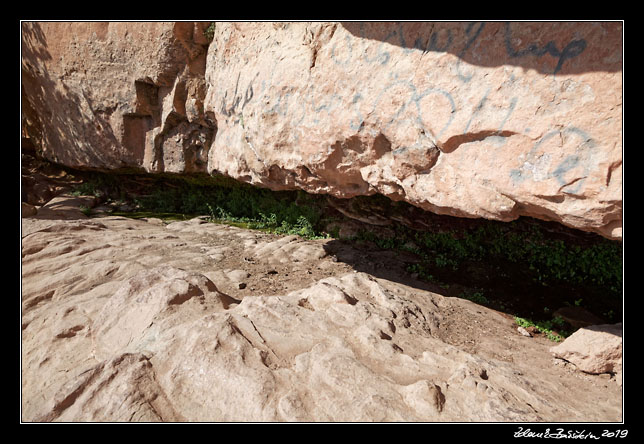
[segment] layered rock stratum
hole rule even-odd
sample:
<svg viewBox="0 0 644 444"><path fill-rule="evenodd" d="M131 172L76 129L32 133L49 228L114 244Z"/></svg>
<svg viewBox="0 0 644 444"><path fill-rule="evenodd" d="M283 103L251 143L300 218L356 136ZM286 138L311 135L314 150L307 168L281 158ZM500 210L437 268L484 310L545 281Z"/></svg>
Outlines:
<svg viewBox="0 0 644 444"><path fill-rule="evenodd" d="M22 220L21 420L34 421L141 421L150 422L281 421L613 422L622 420L622 386L608 375L583 374L550 354L553 343L544 337L521 336L510 316L463 299L445 297L422 288L421 283L375 277L333 257L332 240L304 240L295 236L281 236L210 223L200 218L169 223L153 218L137 220L114 216L88 219L78 208L89 204L93 197L58 196ZM395 263L387 262L387 270L395 270Z"/></svg>
<svg viewBox="0 0 644 444"><path fill-rule="evenodd" d="M296 189L342 197L379 193L440 214L508 221L523 215L552 220L613 239L622 238L622 24L618 22L532 22L274 23L180 23L133 22L105 23L23 22L22 27L22 84L24 127L45 158L73 167L110 169L132 167L152 172L195 172L222 173L247 182L275 189Z"/></svg>

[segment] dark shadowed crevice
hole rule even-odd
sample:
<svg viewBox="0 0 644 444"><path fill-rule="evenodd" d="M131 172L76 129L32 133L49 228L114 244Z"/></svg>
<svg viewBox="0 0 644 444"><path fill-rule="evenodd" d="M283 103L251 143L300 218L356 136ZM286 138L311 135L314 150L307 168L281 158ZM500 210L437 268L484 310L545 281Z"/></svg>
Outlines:
<svg viewBox="0 0 644 444"><path fill-rule="evenodd" d="M456 135L451 137L441 144L440 149L443 153L450 153L456 150L460 146L467 143L482 141L490 137L501 137L506 138L519 133L510 131L485 130L476 132Z"/></svg>

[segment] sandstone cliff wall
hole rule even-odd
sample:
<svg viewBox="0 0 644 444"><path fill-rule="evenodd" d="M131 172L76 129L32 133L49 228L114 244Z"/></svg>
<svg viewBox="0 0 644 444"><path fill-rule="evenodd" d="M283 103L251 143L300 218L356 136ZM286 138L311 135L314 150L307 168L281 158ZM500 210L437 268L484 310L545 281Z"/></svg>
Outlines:
<svg viewBox="0 0 644 444"><path fill-rule="evenodd" d="M428 23L215 23L24 23L22 42L22 83L24 126L45 157L70 166L101 168L140 167L151 172L217 172L274 189L299 189L342 197L379 193L442 214L509 221L523 215L548 219L615 239L622 237L622 24L618 22L546 23Z"/></svg>

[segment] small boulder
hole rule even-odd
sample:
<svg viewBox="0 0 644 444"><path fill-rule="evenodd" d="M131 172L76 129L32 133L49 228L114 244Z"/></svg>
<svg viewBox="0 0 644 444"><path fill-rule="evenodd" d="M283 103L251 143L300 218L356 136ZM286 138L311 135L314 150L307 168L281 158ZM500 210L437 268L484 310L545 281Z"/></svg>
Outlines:
<svg viewBox="0 0 644 444"><path fill-rule="evenodd" d="M37 214L37 210L36 207L26 202L22 202L21 213L22 217L24 218L33 216Z"/></svg>
<svg viewBox="0 0 644 444"><path fill-rule="evenodd" d="M573 334L560 344L551 348L550 351L555 357L572 363L581 371L592 374L611 373L621 373L622 369L622 323L616 324L606 324L590 326L580 329Z"/></svg>

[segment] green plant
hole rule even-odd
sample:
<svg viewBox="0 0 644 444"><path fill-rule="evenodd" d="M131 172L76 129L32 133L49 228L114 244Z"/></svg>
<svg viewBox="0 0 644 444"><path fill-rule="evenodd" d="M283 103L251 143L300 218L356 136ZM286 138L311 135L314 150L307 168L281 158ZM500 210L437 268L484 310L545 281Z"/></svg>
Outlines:
<svg viewBox="0 0 644 444"><path fill-rule="evenodd" d="M568 332L554 332L554 325L563 325L563 319L559 318L552 321L547 321L533 322L532 320L516 316L514 318L516 324L520 326L525 328L532 327L545 334L547 338L555 342L559 342L563 341L568 334L569 336Z"/></svg>
<svg viewBox="0 0 644 444"><path fill-rule="evenodd" d="M565 326L565 320L560 316L556 316L552 319L552 323L558 327L561 328Z"/></svg>
<svg viewBox="0 0 644 444"><path fill-rule="evenodd" d="M458 295L459 299L460 298L466 299L478 304L482 305L486 305L489 304L489 300L485 297L482 291L477 291L473 292L469 291L465 291Z"/></svg>
<svg viewBox="0 0 644 444"><path fill-rule="evenodd" d="M80 196L92 196L99 197L102 193L97 182L93 181L88 182L84 182L74 188L71 193L72 195L77 197Z"/></svg>
<svg viewBox="0 0 644 444"><path fill-rule="evenodd" d="M83 178L81 183L73 187L71 194L77 196L92 196L99 197L123 194L123 190L121 187L120 175L116 175L105 173L92 172L94 173L83 173L78 176Z"/></svg>
<svg viewBox="0 0 644 444"><path fill-rule="evenodd" d="M544 333L548 339L554 342L560 342L564 340L564 338L558 334L549 330L545 330Z"/></svg>
<svg viewBox="0 0 644 444"><path fill-rule="evenodd" d="M547 231L548 226L528 220L509 222L488 222L465 228L458 222L451 231L439 231L430 223L427 230L417 230L395 223L384 228L360 230L352 239L371 242L381 249L405 251L417 255L418 263L407 266L408 271L423 279L444 287L459 282L467 287L484 287L488 295L486 284L502 278L533 282L558 292L561 287L579 284L592 291L582 301L591 308L595 290L616 302L621 299L622 281L622 248L620 242L585 239L564 242ZM83 182L74 189L74 194L99 196L136 203L136 214L181 219L204 215L211 221L282 234L295 234L308 238L339 237L339 224L332 223L334 216L339 223L344 219L334 211L329 211L326 196L308 194L302 191L272 191L252 186L222 175L194 174L175 175L167 173L146 175L131 171L126 173L110 174L83 172L73 176L83 178ZM403 202L392 202L382 195L355 197L351 202L354 211L368 210L388 217L408 214L409 207ZM484 296L476 291L468 297L483 301ZM125 185L134 182L146 186L135 186L133 194ZM214 36L214 23L207 27ZM452 271L463 269L462 275ZM551 313L544 309L542 316Z"/></svg>
<svg viewBox="0 0 644 444"><path fill-rule="evenodd" d="M406 250L419 255L424 261L433 263L438 268L458 270L464 262L489 262L515 264L525 270L527 278L544 287L551 287L563 282L574 284L593 285L606 289L609 295L617 298L622 288L622 246L614 241L598 240L589 245L571 245L561 240L547 237L543 229L536 224L519 225L517 221L508 223L492 223L469 230L455 230L447 232L416 231L403 227L397 228L395 237L383 238L372 233L362 231L357 237L362 240L372 241L381 248Z"/></svg>
<svg viewBox="0 0 644 444"><path fill-rule="evenodd" d="M209 42L211 42L212 41L214 37L215 27L215 22L212 22L203 32L204 35L208 41Z"/></svg>
<svg viewBox="0 0 644 444"><path fill-rule="evenodd" d="M308 239L326 238L329 236L320 229L320 214L314 205L299 205L293 201L293 195L288 198L279 199L273 194L264 190L251 190L240 188L233 188L226 190L219 189L219 193L203 197L210 200L204 203L210 222L240 224L249 229L258 229L278 234L298 235Z"/></svg>
<svg viewBox="0 0 644 444"><path fill-rule="evenodd" d="M340 237L340 227L336 225L332 225L327 228L328 232L328 236L335 239L339 239Z"/></svg>
<svg viewBox="0 0 644 444"><path fill-rule="evenodd" d="M80 211L85 215L89 217L91 214L91 208L87 206L83 205L80 205L79 208Z"/></svg>
<svg viewBox="0 0 644 444"><path fill-rule="evenodd" d="M603 313L604 316L610 320L612 320L615 316L615 311L612 309L608 310L608 311Z"/></svg>
<svg viewBox="0 0 644 444"><path fill-rule="evenodd" d="M411 274L417 274L421 278L427 281L436 281L433 275L428 273L426 269L423 265L418 263L413 263L415 264L410 264L406 266L405 270Z"/></svg>

